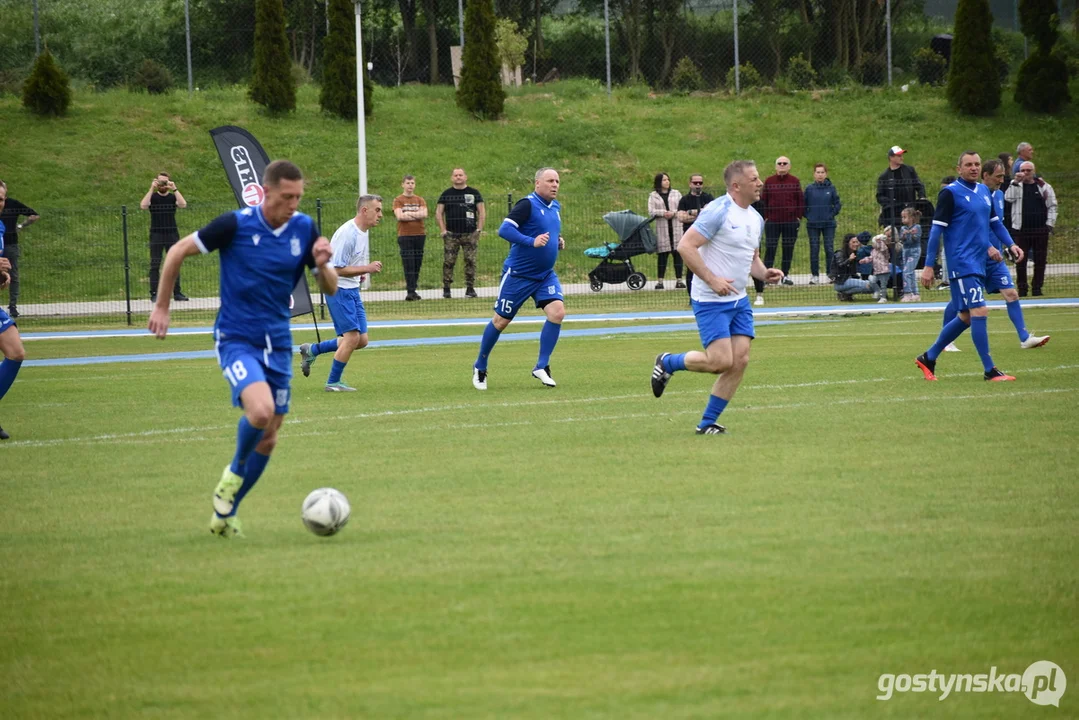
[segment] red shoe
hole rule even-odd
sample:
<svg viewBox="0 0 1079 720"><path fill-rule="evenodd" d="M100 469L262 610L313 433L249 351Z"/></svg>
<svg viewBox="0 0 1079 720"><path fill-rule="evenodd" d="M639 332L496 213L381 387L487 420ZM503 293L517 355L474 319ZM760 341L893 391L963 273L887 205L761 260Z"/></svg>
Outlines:
<svg viewBox="0 0 1079 720"><path fill-rule="evenodd" d="M985 372L984 377L985 380L991 382L999 382L1016 381L1015 377L1006 374L994 367L989 371Z"/></svg>
<svg viewBox="0 0 1079 720"><path fill-rule="evenodd" d="M935 361L929 359L925 353L917 357L915 361L917 367L923 372L924 376L927 381L936 381L937 379L934 373L935 369Z"/></svg>

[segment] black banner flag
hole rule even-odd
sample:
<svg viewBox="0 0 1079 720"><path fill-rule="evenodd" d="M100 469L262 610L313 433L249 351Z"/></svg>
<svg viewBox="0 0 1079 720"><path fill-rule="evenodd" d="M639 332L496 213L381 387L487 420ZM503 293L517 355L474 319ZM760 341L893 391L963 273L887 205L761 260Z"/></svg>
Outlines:
<svg viewBox="0 0 1079 720"><path fill-rule="evenodd" d="M235 126L223 126L212 129L210 133L240 208L257 206L264 200L264 194L261 179L270 160L260 143L245 129ZM314 320L313 303L304 274L293 290L290 300L291 318L311 313Z"/></svg>

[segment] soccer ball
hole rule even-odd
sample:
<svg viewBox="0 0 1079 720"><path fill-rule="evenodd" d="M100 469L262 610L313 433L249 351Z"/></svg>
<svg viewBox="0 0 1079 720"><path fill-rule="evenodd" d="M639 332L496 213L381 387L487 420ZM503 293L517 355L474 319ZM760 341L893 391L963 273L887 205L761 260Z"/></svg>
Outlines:
<svg viewBox="0 0 1079 720"><path fill-rule="evenodd" d="M315 535L322 536L329 536L335 534L345 527L349 520L351 510L349 502L345 496L337 490L332 488L321 488L311 492L302 503L302 520L306 528Z"/></svg>

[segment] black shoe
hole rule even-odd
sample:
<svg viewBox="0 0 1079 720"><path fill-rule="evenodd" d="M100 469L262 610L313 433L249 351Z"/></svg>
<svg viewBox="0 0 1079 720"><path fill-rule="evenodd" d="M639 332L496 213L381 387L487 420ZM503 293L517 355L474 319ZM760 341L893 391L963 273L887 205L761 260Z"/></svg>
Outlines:
<svg viewBox="0 0 1079 720"><path fill-rule="evenodd" d="M1025 289L1021 289L1017 290L1018 297L1027 297L1028 293L1029 292Z"/></svg>
<svg viewBox="0 0 1079 720"><path fill-rule="evenodd" d="M405 301L415 301L421 299L419 295L414 291L408 291L405 298Z"/></svg>
<svg viewBox="0 0 1079 720"><path fill-rule="evenodd" d="M451 291L449 287L444 287L443 294L443 298L446 299L450 299L451 297Z"/></svg>
<svg viewBox="0 0 1079 720"><path fill-rule="evenodd" d="M661 397L672 375L665 370L662 363L663 359L671 353L662 353L656 356L651 378L651 386L654 396L658 398Z"/></svg>
<svg viewBox="0 0 1079 720"><path fill-rule="evenodd" d="M933 381L937 379L935 376L935 360L930 360L925 353L924 353L916 358L916 365L921 369L926 380Z"/></svg>
<svg viewBox="0 0 1079 720"><path fill-rule="evenodd" d="M675 284L676 289L686 289L686 284L680 279L676 281L676 286Z"/></svg>
<svg viewBox="0 0 1079 720"><path fill-rule="evenodd" d="M1032 296L1036 297L1040 297L1043 296L1043 292L1040 290L1036 290L1032 292ZM17 316L13 313L11 313L13 317Z"/></svg>
<svg viewBox="0 0 1079 720"><path fill-rule="evenodd" d="M470 298L478 298L478 295L475 290L472 286L468 286L465 293L465 297Z"/></svg>
<svg viewBox="0 0 1079 720"><path fill-rule="evenodd" d="M784 277L782 281L781 281L783 285L792 286L794 285L794 282L788 277Z"/></svg>
<svg viewBox="0 0 1079 720"><path fill-rule="evenodd" d="M9 306L8 311L9 316L14 319L20 317L20 314L15 305L11 305L13 306Z"/></svg>
<svg viewBox="0 0 1079 720"><path fill-rule="evenodd" d="M706 435L725 434L726 430L725 426L714 423L701 427L697 427L695 431L697 435Z"/></svg>
<svg viewBox="0 0 1079 720"><path fill-rule="evenodd" d="M185 295L181 292L175 292L172 298L176 301L185 302L191 299Z"/></svg>
<svg viewBox="0 0 1079 720"><path fill-rule="evenodd" d="M10 435L0 427L0 440L5 440L10 439Z"/></svg>
<svg viewBox="0 0 1079 720"><path fill-rule="evenodd" d="M157 297L157 293L155 292L151 292L150 295L151 302L156 302Z"/></svg>

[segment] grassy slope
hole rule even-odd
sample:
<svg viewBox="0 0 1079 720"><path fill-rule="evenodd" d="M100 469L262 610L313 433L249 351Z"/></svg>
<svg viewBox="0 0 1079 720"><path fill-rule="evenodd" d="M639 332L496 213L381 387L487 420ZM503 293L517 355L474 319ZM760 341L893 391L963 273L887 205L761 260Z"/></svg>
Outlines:
<svg viewBox="0 0 1079 720"><path fill-rule="evenodd" d="M817 325L761 327L747 381L725 417L733 432L722 439L692 436L709 379L679 374L662 400L652 399L645 380L654 353L695 346L694 332L563 341L556 357L557 391L544 392L528 376L536 344L506 343L492 357L491 391L481 397L467 383L474 347L414 348L359 355L346 371L363 391L349 396L323 394L317 379L296 378L293 411L266 476L243 506L249 540L227 546L204 535L209 490L232 446L236 415L212 361L25 370L4 403L4 423L17 437L1 446L0 491L0 539L6 554L0 581L0 704L12 717L197 717L229 709L230 717L632 718L733 717L1021 717L1032 712L1019 694L898 695L886 704L873 699L881 672L1018 672L1043 657L1071 669L1077 664L1075 555L1077 547L1075 464L1076 316L1072 311L1033 311L1030 324L1054 330L1053 344L1040 351L1020 351L1003 316L990 325L997 361L1021 378L1007 387L982 382L973 352L944 358L940 383L922 382L909 359L936 331L937 317L864 318ZM323 484L339 485L353 501L353 523L337 538L321 541L302 531L297 510L306 491ZM979 429L962 450L953 429L973 421ZM988 428L1002 417L1020 431L1007 438Z"/></svg>

